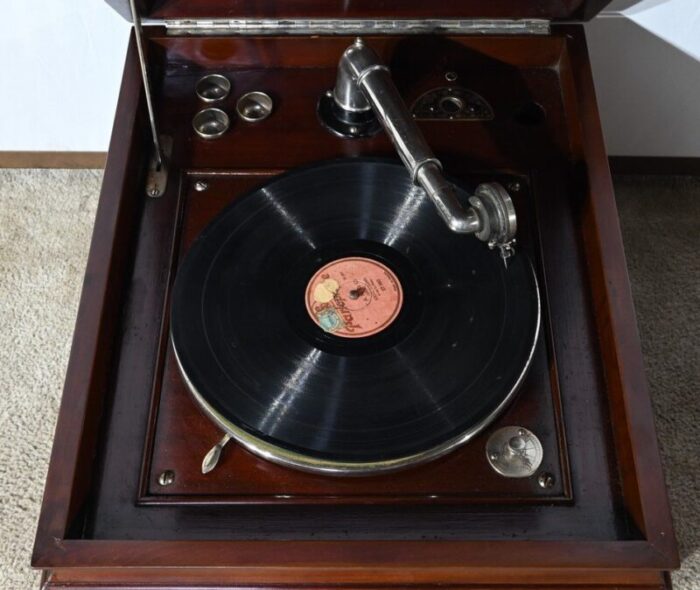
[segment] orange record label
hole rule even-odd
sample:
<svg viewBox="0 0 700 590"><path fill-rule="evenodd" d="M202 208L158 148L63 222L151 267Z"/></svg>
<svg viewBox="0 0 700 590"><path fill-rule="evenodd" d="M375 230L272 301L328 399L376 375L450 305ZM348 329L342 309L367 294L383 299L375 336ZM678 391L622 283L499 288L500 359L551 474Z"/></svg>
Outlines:
<svg viewBox="0 0 700 590"><path fill-rule="evenodd" d="M316 324L325 331L346 338L359 338L373 335L387 328L398 317L403 301L403 292L397 277L388 267L378 261L361 257L349 257L336 260L326 265L316 272L308 284L305 297L307 311Z"/></svg>

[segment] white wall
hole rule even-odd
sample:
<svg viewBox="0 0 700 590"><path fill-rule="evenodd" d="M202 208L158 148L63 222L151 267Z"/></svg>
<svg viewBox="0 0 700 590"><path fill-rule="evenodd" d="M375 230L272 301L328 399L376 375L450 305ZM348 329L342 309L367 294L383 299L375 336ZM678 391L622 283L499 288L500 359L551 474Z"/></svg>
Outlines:
<svg viewBox="0 0 700 590"><path fill-rule="evenodd" d="M700 62L683 51L652 34L630 19L622 16L598 17L586 26L586 30L600 112L608 153L612 155L686 157L700 157Z"/></svg>
<svg viewBox="0 0 700 590"><path fill-rule="evenodd" d="M608 151L611 155L700 157L700 2L693 0L616 0L598 17L586 25L589 49L603 127Z"/></svg>
<svg viewBox="0 0 700 590"><path fill-rule="evenodd" d="M696 0L639 0L621 11L626 17L683 52L696 59L700 59L700 3Z"/></svg>
<svg viewBox="0 0 700 590"><path fill-rule="evenodd" d="M102 151L107 149L121 76L129 25L101 0L0 0L0 17L5 26L0 37L0 151ZM614 0L607 11L586 26L592 63L608 150L611 155L700 156L700 2L696 0Z"/></svg>
<svg viewBox="0 0 700 590"><path fill-rule="evenodd" d="M107 149L122 72L129 25L101 0L0 0L0 18L3 25L0 40L0 151L103 151Z"/></svg>

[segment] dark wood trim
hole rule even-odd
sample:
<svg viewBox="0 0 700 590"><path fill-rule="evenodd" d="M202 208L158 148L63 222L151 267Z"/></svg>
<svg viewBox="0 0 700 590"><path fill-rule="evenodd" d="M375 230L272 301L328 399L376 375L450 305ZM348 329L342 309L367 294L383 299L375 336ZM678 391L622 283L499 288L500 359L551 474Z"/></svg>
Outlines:
<svg viewBox="0 0 700 590"><path fill-rule="evenodd" d="M588 252L588 262L598 325L599 341L606 370L606 379L623 492L630 513L649 544L658 552L665 569L679 567L677 546L672 528L671 512L663 476L652 408L646 380L640 343L611 176L604 157L605 148L584 33L581 26L562 27L574 42L570 43L571 64L577 85L583 144L587 165L588 197L582 204L582 236Z"/></svg>
<svg viewBox="0 0 700 590"><path fill-rule="evenodd" d="M490 541L350 541L346 540L296 541L215 540L211 541L169 540L83 540L61 539L36 548L31 565L56 571L67 569L123 567L130 568L166 568L177 562L192 568L227 568L232 574L236 569L271 583L287 580L304 570L311 577L311 570L318 568L314 575L319 583L345 582L341 577L348 569L382 569L393 571L395 577L404 576L404 581L415 578L422 571L434 568L446 568L444 580L434 576L434 583L454 582L450 574L492 568L492 576L501 580L517 570L521 573L528 569L556 571L577 569L598 570L664 570L675 564L648 541ZM565 546L568 551L558 551Z"/></svg>
<svg viewBox="0 0 700 590"><path fill-rule="evenodd" d="M107 152L62 151L0 151L0 168L66 168L70 169L87 168L101 169L105 167Z"/></svg>
<svg viewBox="0 0 700 590"><path fill-rule="evenodd" d="M263 571L245 566L203 569L186 566L173 568L113 567L100 568L80 567L53 571L49 588L71 588L112 590L118 588L138 590L149 588L168 590L191 588L230 589L277 588L307 590L323 588L369 590L408 588L424 590L447 587L451 590L486 589L510 590L547 587L551 590L609 590L613 588L624 588L628 590L661 590L665 588L663 573L642 569L590 570L577 567L556 570L527 568L505 571L501 568L480 567L476 568L429 567L419 566L414 569L405 569L401 567L366 567L349 562L341 562L329 573L320 568L301 568L290 571L285 568L271 567ZM333 572L338 572L339 578L333 579Z"/></svg>
<svg viewBox="0 0 700 590"><path fill-rule="evenodd" d="M66 537L71 521L82 505L90 482L84 475L93 458L102 400L91 392L105 390L111 350L99 346L100 337L113 338L120 303L119 296L127 255L117 236L128 241L134 230L134 212L141 199L134 186L140 178L134 164L138 161L139 107L141 99L140 79L133 35L129 44L108 161L106 166L73 341L64 388L38 529L35 552L41 555L44 543L50 544Z"/></svg>
<svg viewBox="0 0 700 590"><path fill-rule="evenodd" d="M658 157L636 156L609 156L609 163L612 174L668 175L700 175L700 157Z"/></svg>

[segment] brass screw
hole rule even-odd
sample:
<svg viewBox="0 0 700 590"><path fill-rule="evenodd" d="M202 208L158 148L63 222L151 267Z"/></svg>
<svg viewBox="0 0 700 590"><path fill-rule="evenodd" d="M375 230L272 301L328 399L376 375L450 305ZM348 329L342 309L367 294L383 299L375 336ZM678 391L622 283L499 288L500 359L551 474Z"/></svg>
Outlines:
<svg viewBox="0 0 700 590"><path fill-rule="evenodd" d="M194 187L197 192L201 192L207 190L208 186L208 183L202 180L198 180L200 181L196 181Z"/></svg>

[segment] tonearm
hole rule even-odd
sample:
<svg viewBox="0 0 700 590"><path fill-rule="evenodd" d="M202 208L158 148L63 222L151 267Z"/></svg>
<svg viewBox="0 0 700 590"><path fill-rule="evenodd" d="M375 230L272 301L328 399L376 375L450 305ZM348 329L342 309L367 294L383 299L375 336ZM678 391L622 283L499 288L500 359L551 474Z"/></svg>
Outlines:
<svg viewBox="0 0 700 590"><path fill-rule="evenodd" d="M319 104L319 114L325 125L336 134L346 137L361 137L377 132L380 123L393 142L398 154L408 170L414 183L423 188L450 229L456 233L473 234L492 248L498 248L504 261L513 254L513 247L517 224L515 210L511 199L505 188L496 182L480 184L469 198L470 208L463 208L456 195L455 187L443 176L441 164L428 145L417 124L413 119L393 82L388 68L370 48L359 38L345 50L340 60L335 88L324 96Z"/></svg>

